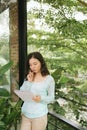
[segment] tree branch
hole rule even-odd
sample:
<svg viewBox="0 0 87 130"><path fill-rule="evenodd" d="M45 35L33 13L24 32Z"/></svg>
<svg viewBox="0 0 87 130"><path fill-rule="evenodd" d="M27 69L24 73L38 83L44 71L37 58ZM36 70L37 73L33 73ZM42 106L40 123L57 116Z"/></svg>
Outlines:
<svg viewBox="0 0 87 130"><path fill-rule="evenodd" d="M87 7L87 3L85 1L81 0L76 0L85 6Z"/></svg>

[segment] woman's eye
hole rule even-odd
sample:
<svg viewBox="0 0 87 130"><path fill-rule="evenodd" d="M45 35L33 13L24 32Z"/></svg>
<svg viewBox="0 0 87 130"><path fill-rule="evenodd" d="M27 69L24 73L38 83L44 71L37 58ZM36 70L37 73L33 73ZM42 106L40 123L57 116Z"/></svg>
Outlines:
<svg viewBox="0 0 87 130"><path fill-rule="evenodd" d="M37 65L37 63L34 63L34 65Z"/></svg>

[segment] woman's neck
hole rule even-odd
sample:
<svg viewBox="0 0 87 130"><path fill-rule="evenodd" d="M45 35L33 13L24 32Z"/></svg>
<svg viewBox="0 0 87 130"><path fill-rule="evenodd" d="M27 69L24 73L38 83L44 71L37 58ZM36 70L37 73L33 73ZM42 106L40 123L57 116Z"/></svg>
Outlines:
<svg viewBox="0 0 87 130"><path fill-rule="evenodd" d="M45 77L44 75L43 77L41 73L36 73L34 79L35 82L43 81Z"/></svg>

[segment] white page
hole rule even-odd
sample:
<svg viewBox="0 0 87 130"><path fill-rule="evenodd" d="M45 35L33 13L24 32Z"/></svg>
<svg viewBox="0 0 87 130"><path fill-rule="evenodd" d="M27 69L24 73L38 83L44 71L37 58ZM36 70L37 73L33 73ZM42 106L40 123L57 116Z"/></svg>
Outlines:
<svg viewBox="0 0 87 130"><path fill-rule="evenodd" d="M32 100L33 94L32 92L21 90L16 90L18 89L14 90L15 94L24 101L31 101Z"/></svg>

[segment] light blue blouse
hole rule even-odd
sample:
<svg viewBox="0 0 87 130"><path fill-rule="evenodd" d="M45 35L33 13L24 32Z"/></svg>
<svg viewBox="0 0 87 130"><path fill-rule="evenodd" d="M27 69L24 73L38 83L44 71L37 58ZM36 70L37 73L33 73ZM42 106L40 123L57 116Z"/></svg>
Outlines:
<svg viewBox="0 0 87 130"><path fill-rule="evenodd" d="M23 85L21 86L20 90L24 90L32 92L34 95L40 95L41 97L41 101L38 103L32 100L27 102L24 102L22 108L22 112L26 117L31 118L35 118L40 117L47 114L48 113L48 109L47 104L48 104L54 101L55 95L54 97L55 93L55 83L53 77L50 75L49 75L42 81L38 82L34 82L24 81Z"/></svg>

